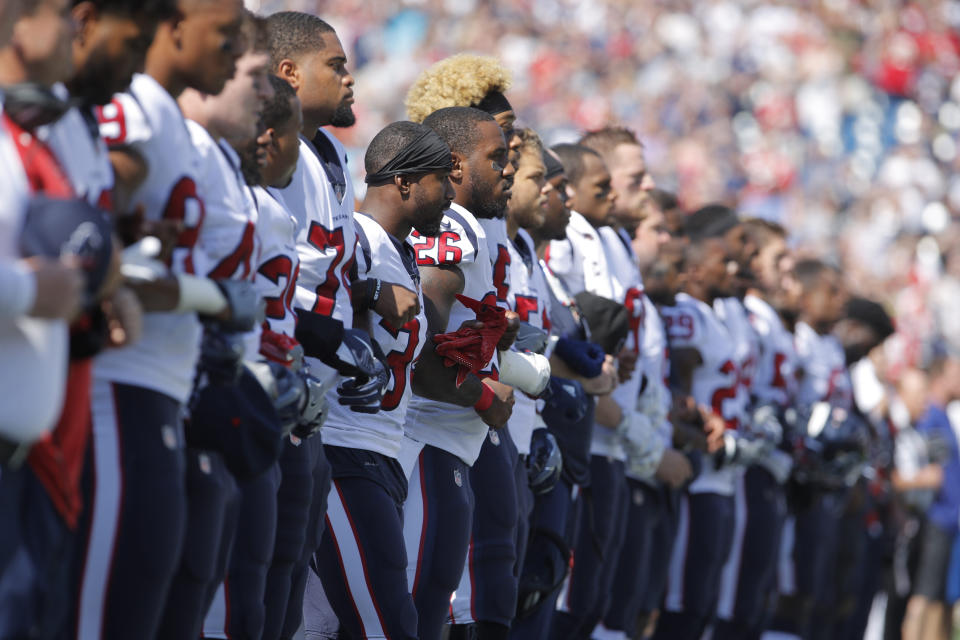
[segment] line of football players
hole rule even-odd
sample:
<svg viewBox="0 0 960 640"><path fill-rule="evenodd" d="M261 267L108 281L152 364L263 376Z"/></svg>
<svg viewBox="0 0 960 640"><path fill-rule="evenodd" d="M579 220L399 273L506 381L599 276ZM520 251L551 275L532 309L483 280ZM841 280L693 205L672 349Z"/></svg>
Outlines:
<svg viewBox="0 0 960 640"><path fill-rule="evenodd" d="M654 184L635 134L614 125L548 149L533 130L515 127L508 73L496 59L458 54L422 72L407 95L408 118L379 132L365 151L366 192L358 205L344 147L326 128L353 125L353 81L338 34L318 17L292 11L257 18L237 0L40 0L5 8L9 42L1 42L4 270L0 270L2 377L11 394L0 414L0 637L291 639L303 624L307 638L636 638L762 637L829 637L823 627L838 628L836 564L851 491L861 469L864 427L855 419L843 350L830 332L843 313L845 294L837 271L815 259L793 259L783 229L715 204L686 215Z"/></svg>

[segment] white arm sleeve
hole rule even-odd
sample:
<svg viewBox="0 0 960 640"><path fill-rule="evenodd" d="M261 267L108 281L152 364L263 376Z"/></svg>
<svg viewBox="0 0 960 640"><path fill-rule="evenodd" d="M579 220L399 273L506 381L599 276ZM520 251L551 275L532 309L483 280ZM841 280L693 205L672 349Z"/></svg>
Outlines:
<svg viewBox="0 0 960 640"><path fill-rule="evenodd" d="M26 315L34 305L36 293L36 281L34 275L21 262L2 262L0 266L0 316L14 318Z"/></svg>

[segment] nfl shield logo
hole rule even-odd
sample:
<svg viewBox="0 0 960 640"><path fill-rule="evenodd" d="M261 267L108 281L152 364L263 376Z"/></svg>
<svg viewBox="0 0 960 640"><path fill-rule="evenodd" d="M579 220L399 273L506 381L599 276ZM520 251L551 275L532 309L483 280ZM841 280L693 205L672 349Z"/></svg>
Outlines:
<svg viewBox="0 0 960 640"><path fill-rule="evenodd" d="M459 469L454 469L453 473L454 477L454 481L455 483L458 487L462 487L462 478L461 473Z"/></svg>
<svg viewBox="0 0 960 640"><path fill-rule="evenodd" d="M496 446L500 446L500 439L499 434L495 431L491 429L489 432L490 441Z"/></svg>

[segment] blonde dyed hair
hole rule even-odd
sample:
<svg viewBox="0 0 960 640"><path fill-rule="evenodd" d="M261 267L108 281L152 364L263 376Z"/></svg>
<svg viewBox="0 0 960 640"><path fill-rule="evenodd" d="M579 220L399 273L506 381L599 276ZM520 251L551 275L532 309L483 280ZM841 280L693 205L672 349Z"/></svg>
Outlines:
<svg viewBox="0 0 960 640"><path fill-rule="evenodd" d="M407 113L410 120L419 123L436 110L443 108L457 106L466 107L478 105L490 92L505 93L511 86L511 74L496 57L464 53L452 56L436 63L421 73L408 92L406 100Z"/></svg>

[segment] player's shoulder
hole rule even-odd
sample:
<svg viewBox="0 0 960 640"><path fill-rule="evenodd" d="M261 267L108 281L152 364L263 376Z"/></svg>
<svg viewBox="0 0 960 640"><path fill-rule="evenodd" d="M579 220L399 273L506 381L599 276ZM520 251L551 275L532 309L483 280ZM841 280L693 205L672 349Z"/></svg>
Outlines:
<svg viewBox="0 0 960 640"><path fill-rule="evenodd" d="M486 242L485 231L473 215L465 209L455 204L444 212L439 231L435 237L426 237L415 231L411 233L407 240L414 248L417 265L424 266L456 265L475 262L481 251L481 244Z"/></svg>
<svg viewBox="0 0 960 640"><path fill-rule="evenodd" d="M361 274L375 272L376 277L389 282L400 283L406 283L409 278L401 251L405 251L402 245L396 240L372 217L362 212L354 212L354 220L357 238L357 259L358 269Z"/></svg>
<svg viewBox="0 0 960 640"><path fill-rule="evenodd" d="M190 119L186 119L187 130L190 136L191 141L197 151L205 160L213 158L217 152L217 143L207 129L195 121Z"/></svg>
<svg viewBox="0 0 960 640"><path fill-rule="evenodd" d="M703 332L704 318L704 312L701 308L702 303L684 294L678 294L673 305L661 307L660 311L666 334L672 340L692 341Z"/></svg>
<svg viewBox="0 0 960 640"><path fill-rule="evenodd" d="M340 140L334 135L325 129L321 127L318 131L318 135L322 135L326 137L334 148L343 165L346 165L348 161L348 156L346 148Z"/></svg>
<svg viewBox="0 0 960 640"><path fill-rule="evenodd" d="M132 85L128 91L115 94L109 103L95 109L101 135L108 146L113 147L131 145L144 142L150 139L154 132L155 124L148 114L141 97L134 93Z"/></svg>

